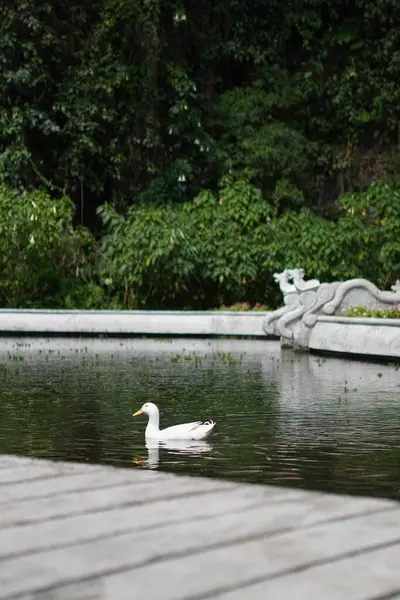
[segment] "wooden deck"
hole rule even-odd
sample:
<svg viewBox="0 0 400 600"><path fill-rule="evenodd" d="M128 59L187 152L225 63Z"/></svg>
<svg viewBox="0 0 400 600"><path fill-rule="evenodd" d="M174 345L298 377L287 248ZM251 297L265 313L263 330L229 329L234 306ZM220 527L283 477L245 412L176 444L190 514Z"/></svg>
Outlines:
<svg viewBox="0 0 400 600"><path fill-rule="evenodd" d="M195 600L214 598L222 600L355 600L400 598L400 505L389 501L347 497L261 486L240 485L212 480L183 477L135 469L116 470L109 467L55 463L0 455L0 598L28 600Z"/></svg>

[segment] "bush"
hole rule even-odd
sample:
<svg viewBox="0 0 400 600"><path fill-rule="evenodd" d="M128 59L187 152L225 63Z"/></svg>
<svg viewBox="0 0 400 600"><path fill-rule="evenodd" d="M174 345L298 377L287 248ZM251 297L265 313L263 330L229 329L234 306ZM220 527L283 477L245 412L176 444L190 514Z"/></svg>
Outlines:
<svg viewBox="0 0 400 600"><path fill-rule="evenodd" d="M381 181L362 193L341 196L337 203L335 220L329 221L304 208L296 212L288 210L280 215L273 201L267 203L259 190L246 179L234 180L225 177L216 193L204 190L191 202L180 205L166 204L154 207L141 204L131 207L125 218L106 203L98 211L104 225L104 234L98 248L87 228L73 226L73 206L68 197L55 199L43 190L24 194L0 184L0 302L2 306L21 307L100 308L148 308L205 309L245 302L252 306L260 303L272 306L281 303L281 294L273 279L273 272L298 266L304 267L308 278L316 277L323 281L343 280L358 277L369 279L385 290L400 276L400 193Z"/></svg>
<svg viewBox="0 0 400 600"><path fill-rule="evenodd" d="M88 283L92 275L94 251L94 241L87 229L79 227L75 229L72 224L74 210L70 198L64 197L55 200L46 191L40 190L30 193L22 193L0 184L0 302L2 306L15 307L72 307L87 302Z"/></svg>
<svg viewBox="0 0 400 600"><path fill-rule="evenodd" d="M171 205L153 208L139 206L131 208L126 219L119 217L111 206L105 205L98 211L108 231L101 244L101 270L103 280L118 297L125 307L136 308L207 308L244 299L246 295L254 298L264 295L265 284L261 273L263 262L260 253L264 252L264 247L255 243L249 231L260 221L266 208L258 196L258 191L245 182L238 182L235 186L222 187L218 200L211 192L203 192L192 202L179 207Z"/></svg>
<svg viewBox="0 0 400 600"><path fill-rule="evenodd" d="M366 192L341 196L336 203L337 216L335 220L329 221L317 216L307 209L303 209L297 214L288 211L273 223L274 235L273 251L277 262L282 267L294 265L304 267L307 275L325 281L342 280L360 277L368 278L381 288L386 288L400 276L400 193L384 182L380 182L369 188Z"/></svg>
<svg viewBox="0 0 400 600"><path fill-rule="evenodd" d="M191 203L158 207L132 206L126 218L119 216L111 206L105 205L98 211L107 230L101 245L101 276L119 303L128 308L207 308L247 301L252 305L262 301L271 306L282 298L273 280L273 273L289 267L303 266L308 277L317 277L322 281L342 280L362 276L385 288L400 276L400 193L384 183L376 184L363 193L341 196L336 207L336 221L328 221L306 209L286 212L278 217L273 206L262 198L260 191L245 179L234 182L225 178L217 194L205 190Z"/></svg>

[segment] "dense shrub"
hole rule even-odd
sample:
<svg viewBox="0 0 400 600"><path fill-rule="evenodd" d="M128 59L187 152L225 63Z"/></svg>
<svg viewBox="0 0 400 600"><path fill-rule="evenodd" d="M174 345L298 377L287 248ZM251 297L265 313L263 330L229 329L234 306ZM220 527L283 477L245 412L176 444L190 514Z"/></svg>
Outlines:
<svg viewBox="0 0 400 600"><path fill-rule="evenodd" d="M305 208L279 213L273 203L266 202L257 188L247 180L225 178L216 193L202 191L192 202L155 206L133 205L124 217L107 203L97 210L105 228L98 244L86 228L73 225L74 210L71 200L64 196L53 198L47 191L21 192L0 185L0 301L2 306L22 307L111 308L211 308L245 302L252 306L261 303L273 306L281 302L281 295L273 279L273 273L289 267L303 266L307 277L316 277L323 281L342 280L357 277L366 277L385 290L400 276L400 193L385 183L377 183L362 193L341 196L335 206L335 218L327 220Z"/></svg>
<svg viewBox="0 0 400 600"><path fill-rule="evenodd" d="M328 221L306 209L297 212L287 211L280 216L275 213L274 208L263 200L258 189L245 180L234 182L225 179L217 195L205 190L192 203L151 208L140 206L133 206L125 219L107 204L98 211L107 229L101 247L102 278L125 307L159 307L204 308L246 300L253 304L266 301L270 305L278 300L279 294L273 281L273 273L288 267L303 266L308 277L317 277L322 281L341 280L364 276L384 288L400 276L400 194L385 183L376 184L363 193L342 196L337 203L337 219Z"/></svg>
<svg viewBox="0 0 400 600"><path fill-rule="evenodd" d="M65 196L54 200L46 191L36 191L31 193L19 192L1 185L0 190L0 302L2 306L19 307L71 307L93 301L98 302L102 293L100 288L93 283L94 265L94 240L86 228L74 228L72 223L74 211L71 200Z"/></svg>
<svg viewBox="0 0 400 600"><path fill-rule="evenodd" d="M118 296L124 306L137 307L166 307L201 308L232 302L247 295L252 300L265 295L265 281L263 276L266 248L265 242L257 243L252 235L254 228L259 227L268 212L268 206L260 199L260 193L246 182L239 182L231 187L222 188L218 199L209 192L203 192L192 202L181 206L171 205L150 208L145 206L132 206L126 219L118 215L111 206L105 205L98 211L108 229L101 246L101 262L103 279Z"/></svg>

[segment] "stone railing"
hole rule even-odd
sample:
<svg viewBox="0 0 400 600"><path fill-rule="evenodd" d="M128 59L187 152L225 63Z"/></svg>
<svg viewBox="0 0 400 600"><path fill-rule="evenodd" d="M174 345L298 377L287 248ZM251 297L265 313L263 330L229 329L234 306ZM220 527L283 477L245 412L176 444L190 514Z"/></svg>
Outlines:
<svg viewBox="0 0 400 600"><path fill-rule="evenodd" d="M299 268L295 269L286 269L281 273L274 274L274 278L283 293L283 306L267 315L264 320L263 325L264 330L267 335L275 335L280 337L282 346L288 346L298 349L308 350L311 332L318 320L319 316L343 316L351 306L364 306L369 309L387 308L396 303L400 303L400 281L396 282L391 291L382 291L369 281L364 279L354 279L343 282L321 283L317 279L304 281L304 269Z"/></svg>

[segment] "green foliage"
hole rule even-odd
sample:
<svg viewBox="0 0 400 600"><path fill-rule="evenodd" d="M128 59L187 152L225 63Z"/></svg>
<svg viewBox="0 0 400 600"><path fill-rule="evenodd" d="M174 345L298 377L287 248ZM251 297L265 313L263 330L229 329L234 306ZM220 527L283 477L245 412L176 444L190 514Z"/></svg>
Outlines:
<svg viewBox="0 0 400 600"><path fill-rule="evenodd" d="M226 184L220 189L219 200L210 192L204 191L191 203L186 203L179 207L172 205L151 208L142 206L132 207L126 219L119 217L111 206L105 205L98 211L108 232L102 240L101 255L102 278L119 296L119 300L127 307L168 307L205 308L227 302L231 303L247 294L254 297L263 295L265 284L261 275L263 260L259 259L265 250L261 244L255 244L250 233L259 222L267 217L270 208L262 201L258 190L245 181L239 181L232 185Z"/></svg>
<svg viewBox="0 0 400 600"><path fill-rule="evenodd" d="M87 302L88 289L85 284L91 276L91 266L89 262L93 257L94 243L91 235L86 229L79 227L74 229L72 224L73 208L72 201L65 196L55 201L47 192L39 190L29 194L25 192L21 193L1 185L0 192L0 300L1 306L18 307L73 307L80 304L83 299Z"/></svg>
<svg viewBox="0 0 400 600"><path fill-rule="evenodd" d="M378 5L372 1L358 0L351 7L343 0L332 3L325 0L271 0L221 0L215 4L193 3L184 6L173 1L87 0L77 3L39 3L34 0L15 0L0 7L0 177L13 187L31 190L46 182L59 192L68 193L78 207L84 198L85 216L91 225L97 207L107 201L123 209L138 201L148 204L190 201L204 188L215 190L221 178L230 173L239 179L246 175L280 211L305 206L313 207L332 202L341 193L363 189L386 172L397 173L400 93L398 83L399 5L395 0L384 0Z"/></svg>
<svg viewBox="0 0 400 600"><path fill-rule="evenodd" d="M301 204L304 200L302 189L304 185L303 175L311 170L317 158L316 151L300 129L273 118L280 101L280 93L269 93L257 88L235 88L221 96L214 110L214 119L221 132L218 153L225 171L231 170L238 174L246 173L251 175L253 181L263 189L273 195L278 206L284 198L290 203Z"/></svg>
<svg viewBox="0 0 400 600"><path fill-rule="evenodd" d="M352 307L347 311L345 316L350 317L364 317L379 318L400 319L400 305L394 305L393 307L386 309L380 309L370 310L362 306Z"/></svg>
<svg viewBox="0 0 400 600"><path fill-rule="evenodd" d="M340 198L340 206L346 210L347 219L342 219L345 225L345 230L349 236L355 235L351 228L352 223L356 222L359 231L359 236L365 247L359 248L358 261L372 261L369 269L374 271L373 279L381 286L386 286L400 276L400 190L396 189L384 182L379 182L371 186L365 193L345 195ZM384 273L379 272L382 265L385 265Z"/></svg>
<svg viewBox="0 0 400 600"><path fill-rule="evenodd" d="M271 274L287 266L304 265L308 274L327 280L366 276L384 288L399 275L399 148L400 96L399 77L400 5L394 0L357 0L351 5L343 0L284 0L226 0L180 4L173 1L92 0L58 3L18 0L0 5L0 181L18 222L30 193L45 186L53 198L69 196L83 224L97 235L103 221L105 236L100 242L101 252L95 255L88 231L71 228L73 210L65 220L71 226L68 236L59 236L55 263L51 246L36 249L46 285L36 273L29 243L6 236L10 255L12 244L33 263L31 272L18 261L20 271L3 286L3 303L56 305L205 307L242 301L278 301ZM32 288L27 284L31 273L36 279ZM85 286L74 285L84 274Z"/></svg>
<svg viewBox="0 0 400 600"><path fill-rule="evenodd" d="M131 207L126 217L119 215L111 205L105 204L97 210L105 229L98 249L88 229L73 226L73 205L66 196L55 200L45 191L24 193L0 186L0 229L1 271L0 300L3 306L23 307L34 306L76 308L106 307L113 308L186 308L203 309L240 302L253 307L261 302L273 306L281 302L281 296L273 280L273 273L287 267L304 266L308 277L317 277L322 281L341 280L364 276L386 290L400 276L399 249L400 208L399 191L383 183L376 184L363 193L342 196L336 205L337 219L329 221L304 208L297 212L287 211L279 216L273 203L268 204L255 186L245 179L224 178L216 194L204 190L191 202L150 207L142 204Z"/></svg>
<svg viewBox="0 0 400 600"><path fill-rule="evenodd" d="M336 207L339 213L336 219L331 221L318 217L307 209L302 209L298 215L288 211L273 223L275 241L272 249L276 260L281 265L303 266L307 273L324 281L341 280L362 277L370 279L384 290L400 276L400 198L399 191L382 182L369 187L366 192L341 196L338 200Z"/></svg>
<svg viewBox="0 0 400 600"><path fill-rule="evenodd" d="M398 192L385 184L377 184L365 192L341 197L337 207L339 213L335 221L329 221L315 215L306 208L297 213L287 211L279 216L274 216L274 207L263 200L258 189L245 180L233 181L228 179L223 181L217 196L205 190L192 202L179 207L172 205L150 209L142 206L131 208L126 219L120 216L108 204L99 210L107 232L102 241L102 276L126 307L165 307L207 308L245 300L253 304L266 300L270 306L280 301L273 279L273 273L287 267L304 266L307 276L326 281L365 277L384 288L400 276L399 251L400 204Z"/></svg>

